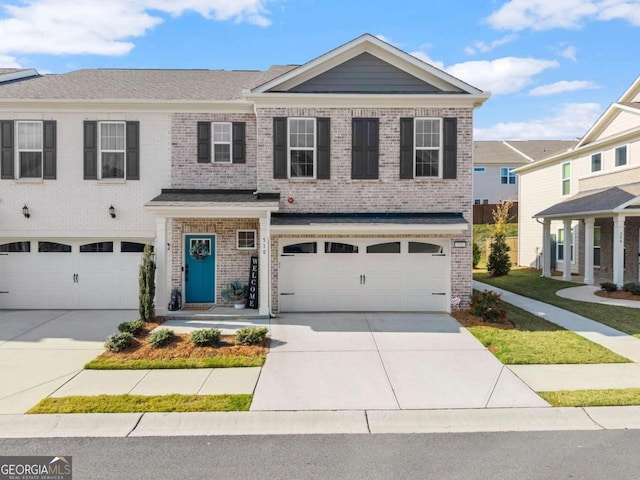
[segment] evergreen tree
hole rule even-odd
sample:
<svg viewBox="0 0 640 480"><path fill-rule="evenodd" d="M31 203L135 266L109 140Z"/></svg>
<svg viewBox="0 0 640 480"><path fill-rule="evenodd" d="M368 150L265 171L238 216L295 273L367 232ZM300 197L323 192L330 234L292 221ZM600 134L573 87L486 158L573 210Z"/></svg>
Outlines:
<svg viewBox="0 0 640 480"><path fill-rule="evenodd" d="M146 322L151 320L154 315L155 280L155 272L156 266L153 257L152 246L148 243L145 247L139 271L139 312L141 319Z"/></svg>
<svg viewBox="0 0 640 480"><path fill-rule="evenodd" d="M488 272L493 276L501 276L506 275L510 272L511 264L509 254L510 248L506 243L506 236L508 223L511 219L509 212L513 203L511 198L497 206L492 213L494 221L494 237L490 248L491 252L488 258L487 265Z"/></svg>

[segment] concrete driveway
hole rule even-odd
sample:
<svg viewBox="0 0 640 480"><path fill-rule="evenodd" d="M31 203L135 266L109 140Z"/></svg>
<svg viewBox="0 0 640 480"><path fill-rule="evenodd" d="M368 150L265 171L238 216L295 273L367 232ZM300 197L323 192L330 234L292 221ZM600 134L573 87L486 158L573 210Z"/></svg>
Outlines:
<svg viewBox="0 0 640 480"><path fill-rule="evenodd" d="M138 319L138 312L133 310L101 311L24 310L20 311L0 310L0 414L13 413L23 413L43 398L51 394L80 371L84 364L102 352L105 339L108 335L117 331L117 326L120 322Z"/></svg>
<svg viewBox="0 0 640 480"><path fill-rule="evenodd" d="M347 313L343 314L284 314L271 321L272 348L257 384L251 410L315 410L414 409L517 407L549 406L501 363L451 317L444 314Z"/></svg>

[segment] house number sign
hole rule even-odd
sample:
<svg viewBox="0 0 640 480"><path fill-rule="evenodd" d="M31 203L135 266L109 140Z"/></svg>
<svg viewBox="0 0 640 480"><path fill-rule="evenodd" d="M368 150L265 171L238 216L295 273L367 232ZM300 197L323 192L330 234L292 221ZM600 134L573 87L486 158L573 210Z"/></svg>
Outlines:
<svg viewBox="0 0 640 480"><path fill-rule="evenodd" d="M248 308L257 309L259 308L258 301L258 256L251 256L250 265L249 289L247 306Z"/></svg>

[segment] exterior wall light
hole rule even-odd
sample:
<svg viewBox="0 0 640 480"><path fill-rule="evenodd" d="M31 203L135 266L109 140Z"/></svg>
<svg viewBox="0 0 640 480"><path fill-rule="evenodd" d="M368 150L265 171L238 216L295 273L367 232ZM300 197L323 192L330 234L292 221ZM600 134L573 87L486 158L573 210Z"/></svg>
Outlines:
<svg viewBox="0 0 640 480"><path fill-rule="evenodd" d="M111 205L108 210L111 217L112 218L116 218L116 216L115 209L113 205Z"/></svg>
<svg viewBox="0 0 640 480"><path fill-rule="evenodd" d="M30 215L28 205L27 207L26 203L22 209L23 216L28 219L29 217L30 219Z"/></svg>

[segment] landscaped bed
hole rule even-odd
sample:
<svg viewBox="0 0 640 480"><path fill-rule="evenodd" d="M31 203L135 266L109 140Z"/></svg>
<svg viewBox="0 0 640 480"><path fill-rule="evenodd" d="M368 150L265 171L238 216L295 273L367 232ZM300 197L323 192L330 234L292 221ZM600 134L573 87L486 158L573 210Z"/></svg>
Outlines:
<svg viewBox="0 0 640 480"><path fill-rule="evenodd" d="M157 369L180 368L214 368L237 367L254 367L263 365L268 351L268 342L266 338L259 345L242 345L236 344L235 337L231 335L221 336L220 341L214 346L194 346L189 340L190 334L175 334L167 344L161 347L153 347L148 341L148 337L151 331L161 325L163 319L156 319L152 322L145 323L142 331L134 336L129 346L117 353L107 351L85 365L84 369Z"/></svg>

